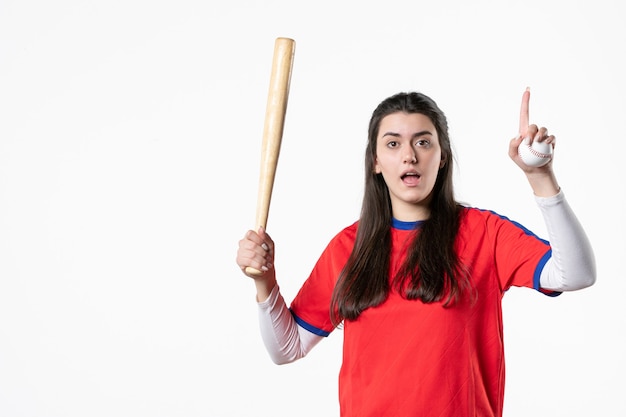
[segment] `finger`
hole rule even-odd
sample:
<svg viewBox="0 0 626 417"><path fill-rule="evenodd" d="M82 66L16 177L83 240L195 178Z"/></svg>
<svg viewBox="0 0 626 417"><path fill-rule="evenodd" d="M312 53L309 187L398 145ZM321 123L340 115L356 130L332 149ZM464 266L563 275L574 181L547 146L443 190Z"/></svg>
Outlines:
<svg viewBox="0 0 626 417"><path fill-rule="evenodd" d="M517 136L511 139L509 143L509 156L514 159L518 154L518 149L521 143L524 139L524 136L520 135L517 135Z"/></svg>
<svg viewBox="0 0 626 417"><path fill-rule="evenodd" d="M257 241L249 239L241 239L239 246L241 252L247 254L253 254L253 256L268 259L273 256L273 252L269 245L263 241Z"/></svg>
<svg viewBox="0 0 626 417"><path fill-rule="evenodd" d="M554 135L550 135L548 132L547 128L543 127L541 127L534 136L533 141L551 143L555 142L554 141Z"/></svg>
<svg viewBox="0 0 626 417"><path fill-rule="evenodd" d="M546 129L544 128L540 128L536 133L533 138L533 142L541 142L545 139L546 135Z"/></svg>
<svg viewBox="0 0 626 417"><path fill-rule="evenodd" d="M244 271L250 267L257 270L266 271L272 266L272 260L270 255L260 246L250 241L241 241L239 249L237 253L236 262L239 267Z"/></svg>
<svg viewBox="0 0 626 417"><path fill-rule="evenodd" d="M528 138L530 143L535 140L539 134L539 128L534 124L527 126L525 135L523 135L524 138Z"/></svg>
<svg viewBox="0 0 626 417"><path fill-rule="evenodd" d="M241 267L249 266L247 262L254 259L258 261L262 259L268 259L272 256L270 244L273 247L273 243L268 236L262 236L251 230L249 230L239 242L238 257L237 255L238 263Z"/></svg>
<svg viewBox="0 0 626 417"><path fill-rule="evenodd" d="M520 112L519 128L519 132L522 136L526 135L529 124L529 107L530 93L530 89L528 86L523 94Z"/></svg>
<svg viewBox="0 0 626 417"><path fill-rule="evenodd" d="M258 235L262 240L262 245L265 250L271 253L273 253L274 249L274 243L270 236L263 227L260 227L258 231Z"/></svg>
<svg viewBox="0 0 626 417"><path fill-rule="evenodd" d="M260 246L264 243L264 240L262 236L258 233L252 230L248 230L245 235L243 240L241 241L248 241Z"/></svg>

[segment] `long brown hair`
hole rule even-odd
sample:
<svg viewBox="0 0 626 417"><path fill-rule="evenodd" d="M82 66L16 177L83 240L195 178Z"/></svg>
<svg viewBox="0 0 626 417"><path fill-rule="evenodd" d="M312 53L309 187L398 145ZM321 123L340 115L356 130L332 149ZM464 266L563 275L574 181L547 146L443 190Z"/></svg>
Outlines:
<svg viewBox="0 0 626 417"><path fill-rule="evenodd" d="M393 285L405 298L430 303L446 299L446 305L455 299L465 284L466 277L454 249L454 244L458 229L461 207L455 200L453 186L453 158L446 117L433 100L424 94L412 92L393 95L380 103L371 116L368 132L368 141L365 157L365 188L355 245L334 289L331 305L331 315L334 323L339 324L343 319L354 320L366 309L380 304L386 299ZM445 163L440 170L434 186L430 203L430 217L423 222L410 247L405 262L394 279L389 280L391 245L392 208L388 188L381 174L374 173L376 157L377 139L380 123L385 116L396 112L419 113L429 117L436 129L441 147L441 157Z"/></svg>

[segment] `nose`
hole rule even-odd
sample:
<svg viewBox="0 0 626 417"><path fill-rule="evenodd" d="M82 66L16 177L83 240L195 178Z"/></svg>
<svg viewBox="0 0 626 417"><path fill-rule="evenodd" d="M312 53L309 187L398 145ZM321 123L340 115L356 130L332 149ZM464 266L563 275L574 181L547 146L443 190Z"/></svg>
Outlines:
<svg viewBox="0 0 626 417"><path fill-rule="evenodd" d="M413 148L409 148L406 153L404 158L404 162L407 163L411 163L413 164L417 162L415 150Z"/></svg>

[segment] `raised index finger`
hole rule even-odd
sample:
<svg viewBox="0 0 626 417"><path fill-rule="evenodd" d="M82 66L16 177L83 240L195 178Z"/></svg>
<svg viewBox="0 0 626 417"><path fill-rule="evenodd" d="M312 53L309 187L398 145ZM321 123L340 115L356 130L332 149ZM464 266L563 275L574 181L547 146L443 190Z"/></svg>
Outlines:
<svg viewBox="0 0 626 417"><path fill-rule="evenodd" d="M528 86L523 94L520 112L519 131L520 135L524 136L526 134L529 124L529 109L530 89Z"/></svg>

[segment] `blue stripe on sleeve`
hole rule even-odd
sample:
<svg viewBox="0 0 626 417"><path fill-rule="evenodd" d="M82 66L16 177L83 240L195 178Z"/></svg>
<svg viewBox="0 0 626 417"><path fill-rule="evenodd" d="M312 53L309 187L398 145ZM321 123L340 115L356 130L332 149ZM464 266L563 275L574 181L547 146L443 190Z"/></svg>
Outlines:
<svg viewBox="0 0 626 417"><path fill-rule="evenodd" d="M541 293L551 297L555 297L561 295L561 292L548 290L541 288L540 283L540 279L541 273L547 262L551 258L552 252L550 248L546 253L540 260L535 270L533 278L533 288Z"/></svg>
<svg viewBox="0 0 626 417"><path fill-rule="evenodd" d="M533 288L538 291L548 296L553 297L559 296L561 292L542 289L540 285L540 279L541 273L547 262L551 257L552 253L551 249L549 249L540 260L535 270L533 277ZM522 230L526 235L532 236L546 244L549 245L549 241L541 238L520 223L498 213L490 210L477 209L483 211L487 211L511 223Z"/></svg>
<svg viewBox="0 0 626 417"><path fill-rule="evenodd" d="M303 320L297 316L290 310L291 313L295 320L297 324L310 332L319 336L327 337L331 334L329 332L319 329L316 327L311 325Z"/></svg>
<svg viewBox="0 0 626 417"><path fill-rule="evenodd" d="M541 241L547 244L549 244L548 240L543 239L538 236L533 232L520 223L511 219L492 210L491 210L477 209L481 211L486 211L491 213L502 219L507 221L511 223L520 229L527 235L532 236ZM550 255L546 260L549 259Z"/></svg>

